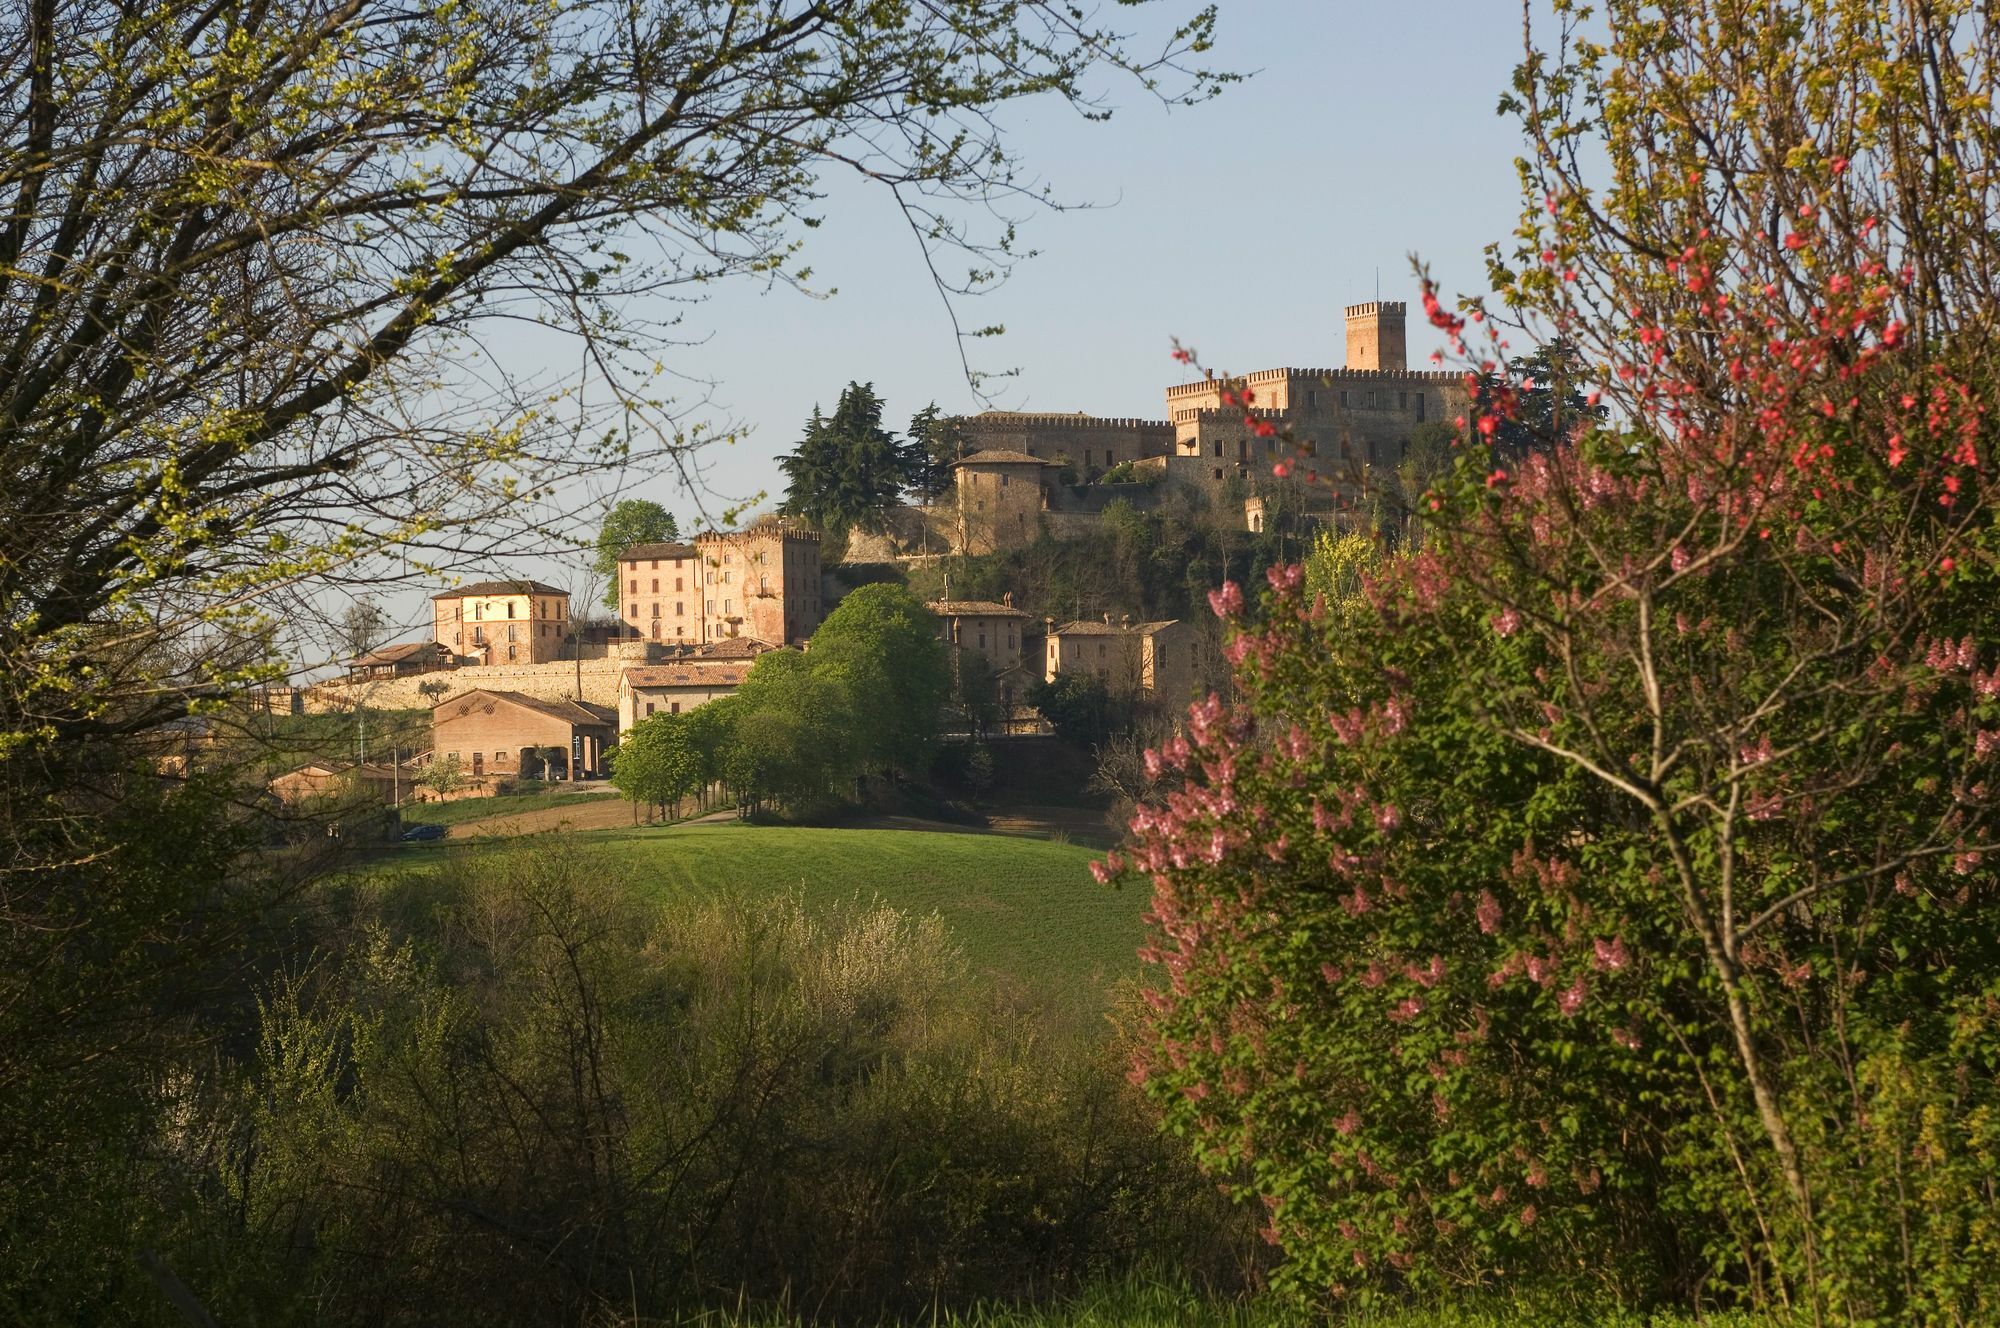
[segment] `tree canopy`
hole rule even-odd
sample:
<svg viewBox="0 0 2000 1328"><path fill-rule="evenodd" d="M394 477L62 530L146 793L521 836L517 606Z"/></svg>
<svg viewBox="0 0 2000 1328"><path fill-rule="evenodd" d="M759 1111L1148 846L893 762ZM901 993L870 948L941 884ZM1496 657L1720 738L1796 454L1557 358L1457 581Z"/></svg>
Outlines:
<svg viewBox="0 0 2000 1328"><path fill-rule="evenodd" d="M843 390L832 417L824 417L817 406L796 449L778 462L789 483L783 511L808 521L820 529L838 535L853 529L880 530L887 514L900 498L908 460L891 433L882 427L884 405L870 384L850 383Z"/></svg>
<svg viewBox="0 0 2000 1328"><path fill-rule="evenodd" d="M596 539L592 570L605 579L605 587L600 599L602 606L616 613L622 601L619 580L619 556L624 549L637 544L671 542L679 538L678 523L672 514L656 502L642 499L625 499L616 504L605 516Z"/></svg>

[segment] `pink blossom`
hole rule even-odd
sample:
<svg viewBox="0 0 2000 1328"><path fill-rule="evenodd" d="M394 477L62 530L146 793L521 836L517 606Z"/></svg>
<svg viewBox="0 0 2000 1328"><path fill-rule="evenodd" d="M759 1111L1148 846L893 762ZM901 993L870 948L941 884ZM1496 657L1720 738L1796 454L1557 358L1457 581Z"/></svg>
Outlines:
<svg viewBox="0 0 2000 1328"><path fill-rule="evenodd" d="M1375 820L1378 832L1384 835L1391 833L1400 826L1400 813L1393 804L1385 804L1376 810Z"/></svg>
<svg viewBox="0 0 2000 1328"><path fill-rule="evenodd" d="M1282 593L1296 588L1301 584L1303 577L1303 567L1298 564L1276 564L1267 569L1266 576L1272 588Z"/></svg>
<svg viewBox="0 0 2000 1328"><path fill-rule="evenodd" d="M1358 1132L1361 1127L1361 1119L1356 1111L1352 1107L1333 1122L1336 1132L1343 1137L1351 1137Z"/></svg>
<svg viewBox="0 0 2000 1328"><path fill-rule="evenodd" d="M1553 975L1553 963L1545 957L1530 955L1524 961L1526 974L1530 980L1538 984L1545 984Z"/></svg>
<svg viewBox="0 0 2000 1328"><path fill-rule="evenodd" d="M1520 1209L1519 1218L1520 1224L1524 1227L1532 1227L1535 1223L1538 1216L1536 1205L1529 1204Z"/></svg>
<svg viewBox="0 0 2000 1328"><path fill-rule="evenodd" d="M1580 975L1573 983L1558 996L1558 1008L1564 1016L1573 1016L1579 1012L1584 1003L1586 995L1585 979Z"/></svg>
<svg viewBox="0 0 2000 1328"><path fill-rule="evenodd" d="M1425 1007L1423 1000L1417 996L1409 996L1393 1007L1389 1013L1389 1018L1396 1022L1405 1022L1421 1013Z"/></svg>
<svg viewBox="0 0 2000 1328"><path fill-rule="evenodd" d="M1489 890L1482 890L1475 909L1475 914L1481 933L1490 935L1496 932L1502 919L1501 905Z"/></svg>
<svg viewBox="0 0 2000 1328"><path fill-rule="evenodd" d="M1208 592L1208 601L1213 612L1219 618L1231 617L1241 612L1243 605L1243 597L1239 586L1232 580L1226 580L1219 588Z"/></svg>
<svg viewBox="0 0 2000 1328"><path fill-rule="evenodd" d="M1620 971L1629 965L1629 956L1621 937L1614 937L1609 941L1594 938L1593 945L1595 961L1598 967L1603 970L1613 972Z"/></svg>
<svg viewBox="0 0 2000 1328"><path fill-rule="evenodd" d="M1320 971L1324 981L1331 985L1337 984L1343 980L1344 972L1341 968L1331 964L1321 964Z"/></svg>
<svg viewBox="0 0 2000 1328"><path fill-rule="evenodd" d="M1673 570L1677 572L1682 571L1692 562L1692 555L1683 547L1676 544L1671 553L1670 559Z"/></svg>
<svg viewBox="0 0 2000 1328"><path fill-rule="evenodd" d="M1628 1051L1637 1051L1641 1045L1641 1041L1637 1034L1629 1029L1621 1027L1612 1030L1611 1035L1613 1041L1619 1046Z"/></svg>
<svg viewBox="0 0 2000 1328"><path fill-rule="evenodd" d="M1512 635L1519 628L1521 620L1518 612L1510 606L1492 618L1491 625L1496 634L1504 638Z"/></svg>

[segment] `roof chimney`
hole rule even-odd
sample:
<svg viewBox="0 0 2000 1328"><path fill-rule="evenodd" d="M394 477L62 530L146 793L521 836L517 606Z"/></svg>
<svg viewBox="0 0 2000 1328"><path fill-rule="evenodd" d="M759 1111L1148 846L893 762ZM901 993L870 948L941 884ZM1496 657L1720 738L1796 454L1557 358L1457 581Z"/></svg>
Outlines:
<svg viewBox="0 0 2000 1328"><path fill-rule="evenodd" d="M1001 599L1003 606L1011 608L1014 603L1013 591L1009 590L1003 592Z"/></svg>
<svg viewBox="0 0 2000 1328"><path fill-rule="evenodd" d="M1104 624L1108 627L1113 625L1113 614L1107 610L1102 616Z"/></svg>

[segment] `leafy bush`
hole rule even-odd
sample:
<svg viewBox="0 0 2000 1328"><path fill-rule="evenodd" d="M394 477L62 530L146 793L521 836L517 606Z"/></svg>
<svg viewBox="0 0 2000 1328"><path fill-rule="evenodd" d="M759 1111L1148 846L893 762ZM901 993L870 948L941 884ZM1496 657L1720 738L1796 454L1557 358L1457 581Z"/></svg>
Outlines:
<svg viewBox="0 0 2000 1328"><path fill-rule="evenodd" d="M244 1089L249 1104L225 1183L243 1212L231 1262L268 1269L256 1294L265 1320L310 1312L316 1321L572 1321L589 1314L779 1301L845 1314L910 1312L986 1298L1032 1299L1163 1259L1222 1285L1240 1285L1250 1245L1211 1190L1154 1131L1149 1115L1102 1050L1047 1041L1034 1023L995 1009L938 921L860 905L817 922L795 901L716 900L654 912L591 861L554 848L481 861L467 876L356 890L343 905L349 924L325 960L274 987Z"/></svg>
<svg viewBox="0 0 2000 1328"><path fill-rule="evenodd" d="M1427 493L1424 552L1389 562L1353 600L1303 593L1301 568L1272 568L1262 624L1231 639L1244 705L1203 704L1151 760L1181 783L1140 813L1129 860L1153 881L1163 990L1142 1075L1209 1166L1250 1169L1293 1290L1308 1301L1506 1283L1565 1295L1798 1307L1816 1322L1962 1324L2000 1317L2000 1194L2000 877L2000 674L1991 343L2000 259L1988 195L1929 173L1928 154L2000 139L1985 88L2000 57L2000 32L1960 33L1953 5L1778 5L1749 25L1726 3L1657 8L1614 0L1609 48L1578 42L1534 58L1516 82L1535 148L1521 251L1493 274L1514 312L1565 331L1586 357L1546 356L1555 383L1483 381L1469 446ZM1504 345L1483 308L1448 310L1427 284L1426 311L1458 356L1497 365ZM1563 146L1581 129L1601 131L1613 168L1601 195ZM1582 362L1619 427L1563 408ZM1546 393L1533 447L1509 438L1530 389ZM1214 609L1240 622L1242 593L1226 585Z"/></svg>

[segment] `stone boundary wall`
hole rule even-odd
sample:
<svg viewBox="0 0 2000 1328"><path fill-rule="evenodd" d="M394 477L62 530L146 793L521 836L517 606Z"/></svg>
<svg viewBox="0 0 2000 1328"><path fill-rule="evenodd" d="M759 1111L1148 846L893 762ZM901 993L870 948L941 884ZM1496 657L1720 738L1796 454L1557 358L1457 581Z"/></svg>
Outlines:
<svg viewBox="0 0 2000 1328"><path fill-rule="evenodd" d="M515 663L441 670L381 680L332 680L301 691L304 713L350 712L364 695L370 709L429 709L436 703L417 689L423 684L443 681L449 688L438 701L477 688L514 691L543 700L581 700L615 708L620 680L625 669L664 658L663 652L650 641L625 641L598 647L594 659L588 646L582 661L564 660L537 664ZM580 673L583 694L577 693Z"/></svg>

